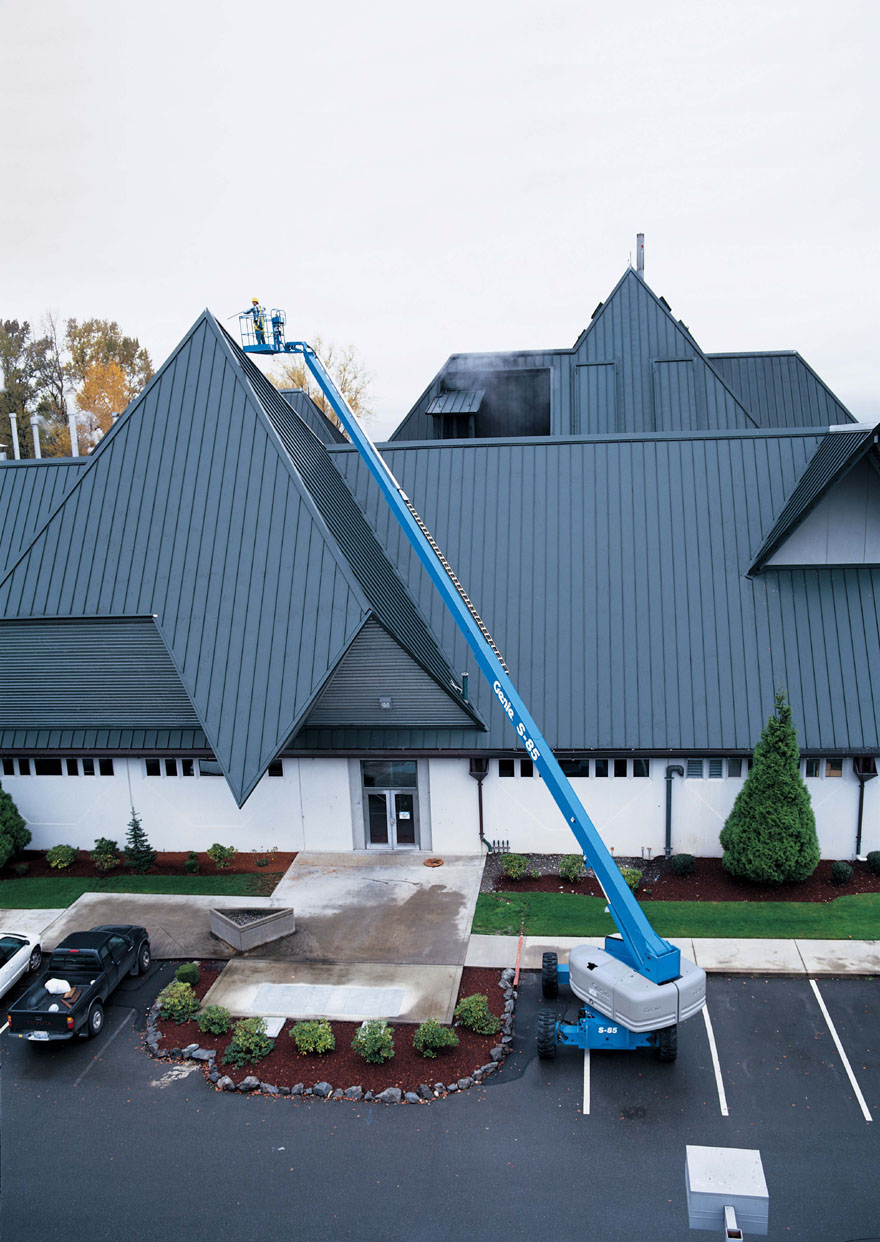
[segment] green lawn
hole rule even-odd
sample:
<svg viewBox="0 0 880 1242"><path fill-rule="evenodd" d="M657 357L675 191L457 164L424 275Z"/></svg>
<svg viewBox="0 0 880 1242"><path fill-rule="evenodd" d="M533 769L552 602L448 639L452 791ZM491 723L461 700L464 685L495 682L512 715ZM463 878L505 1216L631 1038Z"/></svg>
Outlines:
<svg viewBox="0 0 880 1242"><path fill-rule="evenodd" d="M228 875L220 873L209 875L158 876L123 874L103 878L87 879L66 876L28 877L0 881L0 908L15 909L68 907L83 894L92 892L167 895L248 896L269 895L280 880L284 872L268 872L260 874Z"/></svg>
<svg viewBox="0 0 880 1242"><path fill-rule="evenodd" d="M642 906L656 931L666 937L812 939L880 939L880 893L842 896L831 902L645 902ZM605 901L572 893L480 893L471 931L478 934L518 934L523 920L526 934L541 936L602 936L616 931L611 917L604 913Z"/></svg>

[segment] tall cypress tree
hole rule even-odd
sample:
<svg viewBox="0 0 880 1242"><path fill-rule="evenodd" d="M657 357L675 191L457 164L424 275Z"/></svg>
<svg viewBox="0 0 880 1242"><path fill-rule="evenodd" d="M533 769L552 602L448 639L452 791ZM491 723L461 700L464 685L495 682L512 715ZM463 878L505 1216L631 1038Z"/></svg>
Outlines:
<svg viewBox="0 0 880 1242"><path fill-rule="evenodd" d="M800 756L791 708L782 690L775 694L775 707L755 748L752 767L720 835L720 841L724 850L723 865L734 876L765 884L804 881L816 870L820 855L814 816L808 790L800 774Z"/></svg>
<svg viewBox="0 0 880 1242"><path fill-rule="evenodd" d="M21 851L31 841L31 834L13 799L0 785L0 866L4 865L8 859Z"/></svg>

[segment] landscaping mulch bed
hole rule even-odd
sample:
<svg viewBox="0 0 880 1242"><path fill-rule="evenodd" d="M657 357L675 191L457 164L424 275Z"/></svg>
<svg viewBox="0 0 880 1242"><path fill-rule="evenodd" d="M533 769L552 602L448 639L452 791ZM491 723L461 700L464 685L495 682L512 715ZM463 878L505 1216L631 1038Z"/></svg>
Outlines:
<svg viewBox="0 0 880 1242"><path fill-rule="evenodd" d="M47 861L45 851L25 850L15 856L0 872L0 879L14 878L13 864L28 863L28 877L60 876L93 879L129 873L129 869L122 864L109 872L98 870L85 849L80 851L76 860L70 867L60 870L51 868ZM197 853L200 875L258 874L285 872L296 857L296 852L247 852L238 853L227 868L220 871L206 853ZM158 852L155 865L145 874L152 876L181 876L187 874L183 866L188 854L184 852ZM268 865L259 868L256 861L260 858L268 859ZM124 846L124 840L119 840L120 847Z"/></svg>
<svg viewBox="0 0 880 1242"><path fill-rule="evenodd" d="M644 875L636 896L643 902L662 901L754 902L765 901L827 902L844 895L880 892L880 877L872 874L865 863L853 862L853 880L845 886L835 885L831 879L832 860L822 860L811 878L801 883L776 886L763 886L735 879L724 870L721 858L697 858L695 874L682 880L674 874L667 860L616 859L619 863L638 868ZM527 855L534 868L542 872L539 878L527 878L517 881L506 879L501 870L501 855L490 855L487 859L482 891L539 892L564 892L599 897L603 894L594 878L590 877L573 884L562 881L558 874L559 856Z"/></svg>
<svg viewBox="0 0 880 1242"><path fill-rule="evenodd" d="M325 1080L335 1089L359 1086L375 1095L390 1087L415 1092L420 1084L455 1083L490 1061L490 1049L501 1042L501 1035L481 1036L457 1026L458 1048L441 1050L435 1059L424 1058L411 1046L416 1024L393 1023L395 1056L383 1065L370 1065L350 1047L360 1023L338 1022L331 1023L336 1039L335 1051L322 1055L300 1055L289 1033L294 1021L288 1021L276 1038L274 1052L254 1065L223 1065L223 1053L231 1039L232 1031L222 1037L200 1032L195 1021L182 1024L160 1021L159 1049L168 1053L194 1043L217 1050L216 1069L238 1084L249 1075L280 1088L304 1084L307 1088ZM459 998L479 992L487 994L491 1011L502 1018L505 998L499 984L500 970L465 967L462 974ZM201 1000L215 981L225 962L200 962L201 977L194 990Z"/></svg>

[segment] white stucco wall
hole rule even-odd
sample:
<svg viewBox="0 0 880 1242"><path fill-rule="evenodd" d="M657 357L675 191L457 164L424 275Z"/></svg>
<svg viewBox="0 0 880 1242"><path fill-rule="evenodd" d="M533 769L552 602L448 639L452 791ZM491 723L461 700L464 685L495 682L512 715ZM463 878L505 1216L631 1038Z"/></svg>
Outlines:
<svg viewBox="0 0 880 1242"><path fill-rule="evenodd" d="M32 848L45 849L62 842L89 849L99 835L124 843L131 805L135 805L154 848L162 850L203 850L216 841L245 850L261 849L346 851L364 846L358 759L284 759L284 777L264 777L240 811L221 777L146 777L142 759L115 759L113 777L2 776L2 785L12 795L33 834ZM665 760L653 759L650 778L619 777L575 779L572 784L607 844L619 856L641 856L644 848L655 856L665 849ZM497 760L491 760L483 786L485 834L489 840L506 840L516 852L575 853L576 845L539 777L516 777L499 778ZM419 798L423 847L439 853L479 853L477 783L468 774L467 759L419 760ZM673 778L673 851L720 856L719 833L743 781ZM855 847L858 789L851 761L844 761L842 777L808 779L823 858L851 858ZM866 784L861 852L880 848L880 779Z"/></svg>

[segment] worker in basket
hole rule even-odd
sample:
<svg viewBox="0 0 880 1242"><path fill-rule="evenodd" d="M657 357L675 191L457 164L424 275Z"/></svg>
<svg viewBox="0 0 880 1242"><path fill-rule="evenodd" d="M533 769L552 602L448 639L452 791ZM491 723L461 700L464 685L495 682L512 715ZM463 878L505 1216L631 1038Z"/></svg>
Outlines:
<svg viewBox="0 0 880 1242"><path fill-rule="evenodd" d="M266 341L265 334L265 311L258 298L254 297L252 300L252 308L244 313L251 316L252 315L256 342L259 345L265 345Z"/></svg>

